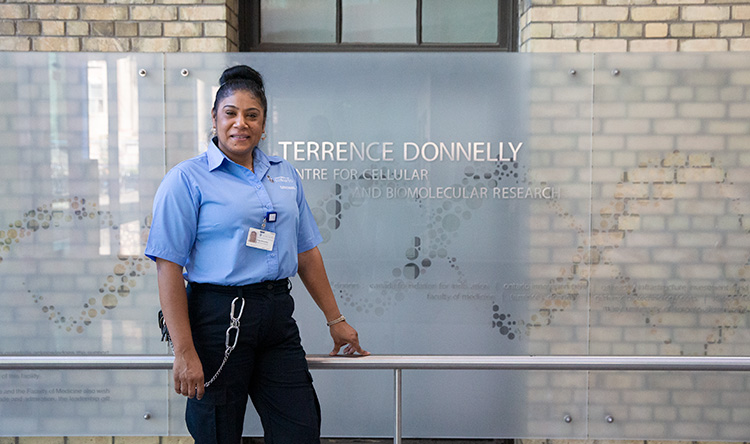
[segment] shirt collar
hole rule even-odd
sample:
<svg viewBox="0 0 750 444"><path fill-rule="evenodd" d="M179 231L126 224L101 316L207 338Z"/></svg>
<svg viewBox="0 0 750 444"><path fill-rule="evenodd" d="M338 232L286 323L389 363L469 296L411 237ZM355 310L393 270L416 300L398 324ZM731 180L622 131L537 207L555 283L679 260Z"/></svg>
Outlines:
<svg viewBox="0 0 750 444"><path fill-rule="evenodd" d="M224 154L217 146L212 138L208 145L206 153L207 153L208 165L209 171L212 171L219 167L226 158Z"/></svg>
<svg viewBox="0 0 750 444"><path fill-rule="evenodd" d="M282 159L276 156L269 156L257 147L255 147L253 152L254 158L254 165L255 174L259 177L263 177L269 169L271 164L281 163ZM208 167L210 172L219 167L224 161L231 162L218 147L212 138L211 141L208 145L207 150Z"/></svg>
<svg viewBox="0 0 750 444"><path fill-rule="evenodd" d="M254 165L253 163L254 172L257 177L262 179L267 173L270 168L270 159L263 151L256 147L254 151Z"/></svg>

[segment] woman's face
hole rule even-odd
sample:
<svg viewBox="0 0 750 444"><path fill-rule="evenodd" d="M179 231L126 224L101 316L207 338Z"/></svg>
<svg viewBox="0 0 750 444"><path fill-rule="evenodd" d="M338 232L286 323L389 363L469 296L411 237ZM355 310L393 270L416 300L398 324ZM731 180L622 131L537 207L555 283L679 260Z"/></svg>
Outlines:
<svg viewBox="0 0 750 444"><path fill-rule="evenodd" d="M252 152L259 142L264 131L265 123L265 117L262 104L251 92L239 90L223 99L212 112L213 123L216 129L218 140L218 146L226 156L234 162L252 169Z"/></svg>

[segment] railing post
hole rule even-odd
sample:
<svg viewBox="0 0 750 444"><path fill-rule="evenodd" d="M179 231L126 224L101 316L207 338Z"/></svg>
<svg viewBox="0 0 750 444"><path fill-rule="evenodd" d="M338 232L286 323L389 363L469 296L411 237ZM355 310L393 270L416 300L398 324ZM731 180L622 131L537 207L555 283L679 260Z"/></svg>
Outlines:
<svg viewBox="0 0 750 444"><path fill-rule="evenodd" d="M401 444L402 430L402 370L397 368L394 371L394 412L395 416L394 433L394 444Z"/></svg>

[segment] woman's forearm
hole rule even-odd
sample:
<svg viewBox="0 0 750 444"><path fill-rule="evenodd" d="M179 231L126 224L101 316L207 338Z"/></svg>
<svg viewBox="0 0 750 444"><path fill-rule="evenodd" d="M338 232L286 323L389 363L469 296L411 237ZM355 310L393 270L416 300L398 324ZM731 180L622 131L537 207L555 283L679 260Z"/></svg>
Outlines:
<svg viewBox="0 0 750 444"><path fill-rule="evenodd" d="M175 385L175 392L191 398L201 399L205 391L202 366L194 345L189 319L187 297L182 272L182 267L172 262L157 258L157 270L160 301L166 324L169 330L174 349L175 358L173 366L173 377Z"/></svg>
<svg viewBox="0 0 750 444"><path fill-rule="evenodd" d="M317 305L324 314L327 322L337 318L341 315L330 284L327 275L322 257L317 247L298 255L298 273L306 288Z"/></svg>
<svg viewBox="0 0 750 444"><path fill-rule="evenodd" d="M189 320L187 298L184 281L182 274L182 267L175 263L162 259L156 258L160 305L175 349L175 354L181 353L194 348Z"/></svg>

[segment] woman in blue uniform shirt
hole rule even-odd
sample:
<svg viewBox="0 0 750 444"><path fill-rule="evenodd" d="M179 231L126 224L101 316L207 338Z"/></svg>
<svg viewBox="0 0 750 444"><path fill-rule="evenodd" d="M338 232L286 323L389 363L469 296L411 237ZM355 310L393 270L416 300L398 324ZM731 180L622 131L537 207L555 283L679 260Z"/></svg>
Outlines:
<svg viewBox="0 0 750 444"><path fill-rule="evenodd" d="M292 313L294 308L288 278L297 273L324 315L334 342L332 354L369 354L360 347L356 331L348 324L338 308L317 246L322 240L303 193L300 177L285 159L266 155L257 146L264 132L268 105L260 73L241 64L223 72L212 112L215 134L205 153L181 163L168 172L157 191L146 255L156 261L160 301L175 353L173 374L176 392L187 397L186 424L197 444L240 443L248 394L261 418L266 443L299 444L320 442L320 409Z"/></svg>

